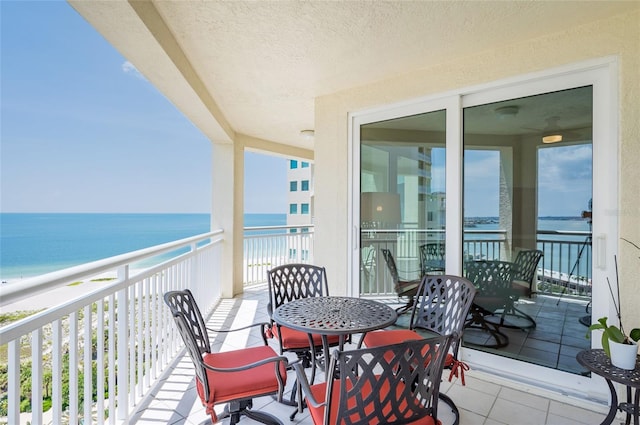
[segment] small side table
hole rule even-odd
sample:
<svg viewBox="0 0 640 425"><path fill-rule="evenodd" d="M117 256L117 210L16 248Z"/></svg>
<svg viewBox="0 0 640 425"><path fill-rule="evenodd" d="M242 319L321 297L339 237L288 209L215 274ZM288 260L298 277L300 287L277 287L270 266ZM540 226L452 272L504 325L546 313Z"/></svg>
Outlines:
<svg viewBox="0 0 640 425"><path fill-rule="evenodd" d="M600 425L607 425L612 424L615 418L617 410L626 413L626 417L625 424L629 425L632 415L634 419L634 425L640 425L640 421L639 417L640 413L640 369L637 365L634 370L629 370L621 369L612 365L609 358L602 349L581 350L577 355L576 358L579 363L590 371L604 378L609 386L611 397L611 403L610 410L607 416ZM617 394L614 387L613 382L617 382L626 386L627 398L626 402L618 403ZM633 389L636 393L632 396Z"/></svg>

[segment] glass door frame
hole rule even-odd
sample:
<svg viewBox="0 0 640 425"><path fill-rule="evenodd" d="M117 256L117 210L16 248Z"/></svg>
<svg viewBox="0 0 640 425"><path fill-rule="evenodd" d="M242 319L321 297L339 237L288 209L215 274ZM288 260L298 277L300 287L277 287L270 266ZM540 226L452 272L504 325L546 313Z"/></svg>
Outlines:
<svg viewBox="0 0 640 425"><path fill-rule="evenodd" d="M414 103L351 114L349 121L350 146L349 151L349 206L349 227L352 231L348 243L350 255L350 274L347 292L348 296L359 296L359 284L360 274L359 263L360 235L360 129L362 125L391 119L432 112L446 110L446 134L445 185L447 192L454 191L460 196L447 196L445 201L446 217L446 225L445 240L446 246L459 246L459 242L462 238L462 180L460 175L448 172L449 167L462 167L462 145L456 142L461 140L461 128L459 124L461 117L460 96L445 96L431 99L427 99ZM447 250L445 269L450 270L459 269L461 262L461 253ZM450 152L450 148L453 144L457 146L457 152ZM457 210L457 214L450 214L452 210Z"/></svg>
<svg viewBox="0 0 640 425"><path fill-rule="evenodd" d="M615 311L606 286L596 282L606 282L606 277L614 275L613 260L618 244L618 153L619 149L618 126L618 66L616 57L607 57L457 90L440 95L416 99L408 102L349 113L349 182L348 206L350 231L348 236L350 276L347 291L350 296L359 296L360 176L360 125L446 109L446 273L460 275L462 265L462 181L463 159L462 108L515 98L592 85L593 89L593 223L592 317L615 317ZM586 394L605 401L609 398L608 389L595 379L527 363L468 348L461 348L461 357L475 368L503 378L514 379L550 389L580 396ZM599 338L592 338L592 347L599 347Z"/></svg>

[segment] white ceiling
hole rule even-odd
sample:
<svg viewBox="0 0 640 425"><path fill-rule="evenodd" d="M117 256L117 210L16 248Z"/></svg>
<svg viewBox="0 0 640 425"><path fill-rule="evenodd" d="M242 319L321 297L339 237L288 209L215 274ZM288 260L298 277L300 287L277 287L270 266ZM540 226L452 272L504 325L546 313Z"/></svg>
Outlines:
<svg viewBox="0 0 640 425"><path fill-rule="evenodd" d="M139 2L70 0L71 4L188 117L213 140L230 140L232 134L239 133L265 140L311 149L314 143L299 136L302 129L314 129L314 98L393 77L460 57L547 34L554 28L562 29L639 8L640 2L634 1L285 1L147 1Z"/></svg>

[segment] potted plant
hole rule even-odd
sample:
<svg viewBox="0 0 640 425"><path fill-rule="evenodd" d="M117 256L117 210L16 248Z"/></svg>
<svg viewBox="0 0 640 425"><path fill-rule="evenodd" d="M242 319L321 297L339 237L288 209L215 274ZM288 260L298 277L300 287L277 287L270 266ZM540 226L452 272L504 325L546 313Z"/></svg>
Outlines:
<svg viewBox="0 0 640 425"><path fill-rule="evenodd" d="M622 324L620 305L619 284L618 275L617 260L615 256L614 258L616 273L616 294L614 295L611 284L607 277L607 281L610 291L620 326L610 325L607 323L608 317L602 317L595 323L590 326L586 336L589 338L592 330L602 330L602 346L604 351L611 360L613 365L624 369L634 369L638 352L638 346L637 344L640 339L640 328L634 328L627 335ZM639 246L629 240L621 238L639 250Z"/></svg>

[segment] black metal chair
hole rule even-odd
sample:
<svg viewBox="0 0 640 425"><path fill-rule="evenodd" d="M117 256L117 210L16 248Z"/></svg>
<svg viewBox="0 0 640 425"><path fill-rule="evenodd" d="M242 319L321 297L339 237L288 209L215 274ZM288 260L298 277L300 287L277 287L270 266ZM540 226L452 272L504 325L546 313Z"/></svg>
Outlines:
<svg viewBox="0 0 640 425"><path fill-rule="evenodd" d="M260 326L264 345L225 352L212 353L207 328L192 293L188 290L167 292L163 297L171 311L176 325L195 367L197 393L214 423L223 418L230 417L230 425L236 424L242 415L264 424L283 425L279 419L267 413L252 410L253 399L260 396L275 395L281 400L287 376L286 372L288 364L286 357L280 356L267 344L263 329L267 327L269 323L258 323L245 327L232 330L209 330L217 332L230 332ZM217 416L214 409L215 405L227 403L222 415Z"/></svg>
<svg viewBox="0 0 640 425"><path fill-rule="evenodd" d="M543 256L543 252L540 250L524 250L519 251L514 262L516 266L517 270L514 276L514 288L518 289L529 287L522 292L522 296L532 297L536 292L534 286L534 282L537 278L537 267L540 260Z"/></svg>
<svg viewBox="0 0 640 425"><path fill-rule="evenodd" d="M422 275L440 274L444 274L445 270L445 242L429 242L431 243L424 244L420 246L420 263Z"/></svg>
<svg viewBox="0 0 640 425"><path fill-rule="evenodd" d="M415 296L421 281L421 278L413 279L406 279L400 276L393 256L389 249L381 249L384 258L394 284L394 289L399 298L406 297L408 300L406 304L396 309L397 314L401 314L412 308Z"/></svg>
<svg viewBox="0 0 640 425"><path fill-rule="evenodd" d="M471 309L470 315L465 325L465 329L479 329L489 334L496 343L476 344L491 348L500 348L509 344L508 336L499 330L504 324L506 312L511 310L513 304L518 297L518 291L513 288L513 279L516 269L512 262L496 261L471 261L465 263L465 277L477 287L477 293ZM488 318L498 316L497 322Z"/></svg>
<svg viewBox="0 0 640 425"><path fill-rule="evenodd" d="M277 339L279 346L280 354L287 352L295 353L298 359L305 368L312 367L312 383L315 379L316 367L319 362L319 358L323 351L323 344L321 335L311 335L279 325L272 319L273 313L280 306L293 300L304 298L325 296L329 295L328 285L325 268L315 265L294 263L275 267L267 271L269 291L269 302L267 307L271 322L266 335ZM328 337L329 346L339 345L340 337L336 335ZM287 404L295 405L296 388L295 387ZM297 412L294 412L291 417L292 421Z"/></svg>
<svg viewBox="0 0 640 425"><path fill-rule="evenodd" d="M370 246L362 248L361 253L361 266L363 274L363 278L362 285L366 285L369 287L364 290L373 290L372 285L375 281L375 275L377 271L376 258L376 248L371 245Z"/></svg>
<svg viewBox="0 0 640 425"><path fill-rule="evenodd" d="M436 276L425 276L422 281L413 307L409 329L393 329L369 332L362 336L361 342L367 347L376 347L399 343L404 341L421 339L426 336L441 335L454 335L451 344L451 352L447 354L444 365L445 368L451 369L449 380L454 376L460 376L464 386L464 370L468 367L458 360L458 350L465 324L476 293L476 288L470 281L463 277L451 275L438 275ZM454 424L459 424L459 412L453 400L444 394L440 394L440 398L450 406L456 418Z"/></svg>
<svg viewBox="0 0 640 425"><path fill-rule="evenodd" d="M314 424L335 425L378 424L394 425L401 424L438 425L437 414L439 388L445 359L452 339L451 335L402 342L398 344L346 351L335 350L331 356L330 369L339 371L326 382L310 385L302 367L298 364L294 365L298 382L301 387ZM299 399L299 409L304 405Z"/></svg>

